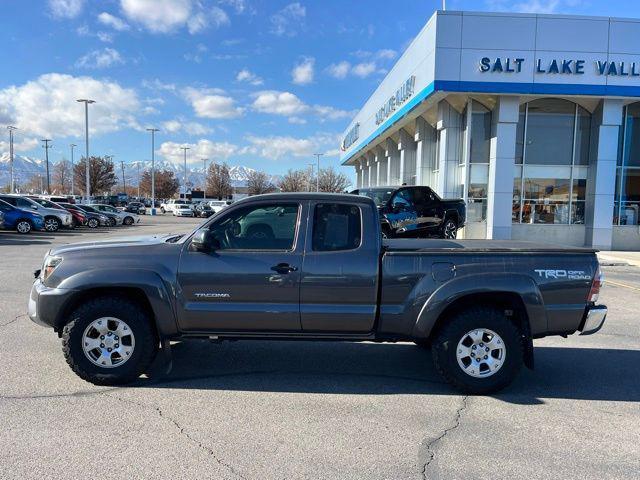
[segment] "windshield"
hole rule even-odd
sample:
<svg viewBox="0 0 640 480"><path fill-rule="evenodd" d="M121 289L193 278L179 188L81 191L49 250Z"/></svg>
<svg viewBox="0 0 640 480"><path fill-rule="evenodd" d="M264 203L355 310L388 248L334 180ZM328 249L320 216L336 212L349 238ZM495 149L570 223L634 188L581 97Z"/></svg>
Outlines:
<svg viewBox="0 0 640 480"><path fill-rule="evenodd" d="M381 206L387 203L391 197L394 191L393 189L360 189L354 192L361 196L365 196L373 200L377 206Z"/></svg>
<svg viewBox="0 0 640 480"><path fill-rule="evenodd" d="M97 213L101 213L94 209L94 208L87 205L80 205L82 206L77 206L81 209L88 212Z"/></svg>
<svg viewBox="0 0 640 480"><path fill-rule="evenodd" d="M45 199L41 199L37 198L38 199L33 199L33 200L41 205L46 208L61 209L63 208L59 206L59 205Z"/></svg>

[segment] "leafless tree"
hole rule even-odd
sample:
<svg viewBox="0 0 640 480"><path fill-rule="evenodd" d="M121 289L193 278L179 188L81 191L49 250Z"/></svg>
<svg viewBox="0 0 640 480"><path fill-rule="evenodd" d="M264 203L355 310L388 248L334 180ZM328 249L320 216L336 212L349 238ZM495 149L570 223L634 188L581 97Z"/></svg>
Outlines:
<svg viewBox="0 0 640 480"><path fill-rule="evenodd" d="M352 184L345 174L336 171L333 167L323 169L320 169L319 184L319 190L322 192L329 192L338 193L343 192Z"/></svg>
<svg viewBox="0 0 640 480"><path fill-rule="evenodd" d="M270 182L269 177L264 172L256 171L252 171L248 176L247 183L248 195L254 195L273 192L275 189L274 185Z"/></svg>
<svg viewBox="0 0 640 480"><path fill-rule="evenodd" d="M71 189L71 163L66 160L62 160L54 165L53 172L53 179L54 189L57 189L61 193L68 193Z"/></svg>
<svg viewBox="0 0 640 480"><path fill-rule="evenodd" d="M301 192L309 190L310 179L307 171L301 170L290 170L282 178L278 183L279 189L284 192Z"/></svg>
<svg viewBox="0 0 640 480"><path fill-rule="evenodd" d="M227 197L233 193L228 165L225 163L221 164L213 163L208 167L206 192L209 196L221 198Z"/></svg>
<svg viewBox="0 0 640 480"><path fill-rule="evenodd" d="M112 187L118 183L113 162L109 159L105 157L98 157L92 156L89 161L90 179L90 186L91 194L101 194L105 192L109 192ZM74 167L74 179L75 189L81 192L85 191L85 179L86 159L83 157Z"/></svg>

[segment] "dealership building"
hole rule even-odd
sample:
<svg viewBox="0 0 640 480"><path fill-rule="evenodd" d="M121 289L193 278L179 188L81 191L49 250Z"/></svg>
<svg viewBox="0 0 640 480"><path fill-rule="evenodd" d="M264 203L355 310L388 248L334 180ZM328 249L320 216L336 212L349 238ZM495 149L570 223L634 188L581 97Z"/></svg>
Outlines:
<svg viewBox="0 0 640 480"><path fill-rule="evenodd" d="M355 168L358 187L377 186L428 185L441 196L463 198L467 203L467 223L458 238L518 239L620 250L640 250L640 20L600 17L436 11L349 125L342 141L341 163Z"/></svg>

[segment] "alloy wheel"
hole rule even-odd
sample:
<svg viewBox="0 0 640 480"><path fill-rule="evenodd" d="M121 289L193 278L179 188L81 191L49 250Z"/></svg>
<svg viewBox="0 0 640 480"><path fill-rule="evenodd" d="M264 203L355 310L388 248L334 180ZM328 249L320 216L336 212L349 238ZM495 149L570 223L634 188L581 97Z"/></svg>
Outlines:
<svg viewBox="0 0 640 480"><path fill-rule="evenodd" d="M469 376L477 378L484 378L489 377L498 372L505 362L506 354L506 347L502 338L496 333L490 329L479 328L467 332L460 340L456 348L456 356L458 364L463 371Z"/></svg>
<svg viewBox="0 0 640 480"><path fill-rule="evenodd" d="M27 221L19 221L16 226L16 231L17 229L18 233L25 234L30 232L31 230L31 224Z"/></svg>
<svg viewBox="0 0 640 480"><path fill-rule="evenodd" d="M118 367L127 362L133 353L135 346L135 337L129 325L124 321L114 317L101 317L90 323L84 331L82 338L83 351L88 360L95 365L104 368L113 368Z"/></svg>
<svg viewBox="0 0 640 480"><path fill-rule="evenodd" d="M59 228L59 222L57 219L53 218L47 218L44 223L45 230L48 232L56 232Z"/></svg>
<svg viewBox="0 0 640 480"><path fill-rule="evenodd" d="M445 223L444 230L444 238L449 239L454 239L456 238L457 226L455 222L451 220L449 220Z"/></svg>

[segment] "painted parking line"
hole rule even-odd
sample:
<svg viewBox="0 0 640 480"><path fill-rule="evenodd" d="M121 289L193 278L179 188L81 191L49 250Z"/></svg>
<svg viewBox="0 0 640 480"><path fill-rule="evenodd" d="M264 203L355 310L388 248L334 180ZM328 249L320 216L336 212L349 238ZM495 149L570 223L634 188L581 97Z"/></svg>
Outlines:
<svg viewBox="0 0 640 480"><path fill-rule="evenodd" d="M617 282L607 279L606 279L604 283L613 285L631 289L636 291L640 291L640 288L622 283Z"/></svg>

